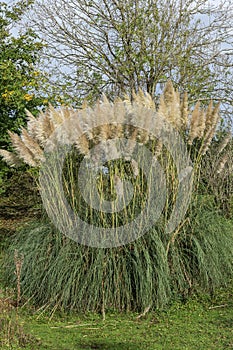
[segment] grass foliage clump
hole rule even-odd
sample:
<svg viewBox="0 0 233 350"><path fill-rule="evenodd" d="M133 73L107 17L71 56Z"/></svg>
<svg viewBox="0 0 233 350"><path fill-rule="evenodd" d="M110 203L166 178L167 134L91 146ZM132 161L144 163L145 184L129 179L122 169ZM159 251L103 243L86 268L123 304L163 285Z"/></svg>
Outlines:
<svg viewBox="0 0 233 350"><path fill-rule="evenodd" d="M151 96L140 91L132 96L132 102L127 96L110 103L105 97L92 108L84 105L79 111L62 107L59 111L51 107L36 118L28 112L27 129L22 129L21 135L10 133L14 152L0 150L0 154L12 167L22 162L41 170L40 185L42 199L48 215L65 234L61 233L49 222L37 222L18 232L10 246L4 266L5 280L18 288L21 294L32 298L36 305L79 311L102 311L103 315L107 309L128 310L147 310L165 305L173 298L184 297L199 289L210 292L232 279L233 259L233 223L229 216L231 209L226 206L231 194L232 168L232 135L228 132L218 137L219 113L219 104L214 106L211 101L207 109L198 102L195 107L189 110L187 93L181 96L168 81L157 109ZM92 227L97 227L108 233L113 231L118 244L112 244L112 236L104 236L105 244L99 245L92 241ZM153 220L146 234L142 235L145 223L138 214L145 209L149 219L157 218L157 206L161 199L162 206L160 220ZM84 231L74 225L66 202L86 224ZM14 251L24 258L17 282L14 272ZM120 235L115 234L120 227L132 222L138 215L137 225L127 226L127 238L135 238L122 241ZM85 246L86 240L76 242L67 237L69 232L86 235L91 244ZM118 199L123 201L123 207L111 207L111 211L105 210L105 204L116 203ZM96 188L88 177L91 167L98 170L95 174ZM125 154L122 156L113 140L121 140ZM132 196L125 190L124 183L132 183ZM93 206L97 197L101 206ZM148 149L152 160L147 161ZM186 204L192 198L188 211ZM228 215L223 215L227 208ZM158 163L162 169L159 173Z"/></svg>
<svg viewBox="0 0 233 350"><path fill-rule="evenodd" d="M83 246L76 243L54 229L50 224L38 222L20 231L10 246L5 264L5 280L13 286L16 284L14 269L14 253L16 249L25 256L21 274L21 292L24 297L33 297L33 302L38 306L47 306L66 310L93 311L101 312L106 309L129 310L142 310L149 306L153 308L164 306L173 298L185 297L189 294L200 289L211 293L219 286L226 285L232 276L233 266L233 223L219 215L213 210L199 206L199 210L193 211L192 218L172 241L167 238L159 224L148 233L133 243L121 247L100 249Z"/></svg>

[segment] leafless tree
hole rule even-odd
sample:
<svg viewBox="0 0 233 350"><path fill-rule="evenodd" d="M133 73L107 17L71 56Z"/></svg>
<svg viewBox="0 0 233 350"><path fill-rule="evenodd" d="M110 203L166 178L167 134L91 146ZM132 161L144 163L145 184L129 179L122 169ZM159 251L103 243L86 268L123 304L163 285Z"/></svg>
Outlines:
<svg viewBox="0 0 233 350"><path fill-rule="evenodd" d="M140 87L154 96L161 90L161 85L170 77L181 91L188 90L193 100L200 99L203 103L208 101L211 97L216 100L221 100L229 114L233 98L232 80L233 32L233 3L229 0L222 1L198 0L69 0L35 0L29 18L28 25L33 26L42 37L46 45L45 53L56 65L57 76L56 83L67 81L66 89L73 96L84 96L88 98L95 98L103 92L113 97L124 92L131 93Z"/></svg>

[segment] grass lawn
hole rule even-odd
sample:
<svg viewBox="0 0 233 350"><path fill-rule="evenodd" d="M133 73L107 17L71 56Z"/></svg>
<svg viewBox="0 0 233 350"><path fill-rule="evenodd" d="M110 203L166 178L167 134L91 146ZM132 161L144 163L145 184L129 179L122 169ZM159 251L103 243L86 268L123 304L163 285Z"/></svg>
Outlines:
<svg viewBox="0 0 233 350"><path fill-rule="evenodd" d="M33 312L24 308L20 309L17 322L23 326L23 333L32 335L31 341L26 341L23 348L34 350L38 349L65 350L109 349L118 350L152 350L156 349L173 350L192 350L196 349L201 350L214 349L218 350L227 349L233 349L233 308L232 293L228 292L220 295L211 301L207 298L206 300L190 300L184 304L180 303L175 304L167 310L155 312L149 312L144 316L138 319L138 314L130 313L119 314L107 312L105 321L103 321L101 315L92 314L86 315L66 315L55 313L51 321L48 316ZM21 349L20 345L10 346L4 344L1 349ZM11 313L12 316L15 312Z"/></svg>

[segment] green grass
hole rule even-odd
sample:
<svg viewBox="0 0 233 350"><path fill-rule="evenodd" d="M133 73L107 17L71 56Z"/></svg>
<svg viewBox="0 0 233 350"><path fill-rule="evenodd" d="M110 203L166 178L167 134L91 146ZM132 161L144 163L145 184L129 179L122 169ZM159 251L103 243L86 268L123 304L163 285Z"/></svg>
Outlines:
<svg viewBox="0 0 233 350"><path fill-rule="evenodd" d="M89 314L85 316L55 314L51 321L48 317L43 315L30 313L22 309L20 312L20 319L24 324L24 328L25 332L31 334L33 340L36 338L38 342L33 341L30 345L26 345L25 349L58 350L85 350L98 349L121 350L152 350L157 349L172 350L217 349L215 350L229 349L233 348L233 308L232 293L229 292L225 295L211 300L207 297L201 301L193 299L185 303L176 303L166 310L149 313L137 320L138 314L132 313L108 313L104 322L99 314ZM20 347L12 347L12 349L20 349Z"/></svg>
<svg viewBox="0 0 233 350"><path fill-rule="evenodd" d="M15 288L16 282L14 255L15 249L24 256L20 279L22 296L26 299L30 298L36 307L48 306L60 310L84 312L99 312L103 309L107 310L140 312L150 305L154 310L159 307L163 307L171 301L194 293L199 289L210 293L222 286L227 286L228 280L232 278L233 266L233 258L232 221L227 220L214 211L201 210L193 216L193 225L184 226L176 237L174 242L170 241L169 250L167 250L169 237L165 235L159 226L131 244L110 249L100 249L87 247L79 245L58 232L48 223L36 222L17 232L15 239L10 241L9 249L5 249L4 256L0 265L2 272L2 283L8 287Z"/></svg>

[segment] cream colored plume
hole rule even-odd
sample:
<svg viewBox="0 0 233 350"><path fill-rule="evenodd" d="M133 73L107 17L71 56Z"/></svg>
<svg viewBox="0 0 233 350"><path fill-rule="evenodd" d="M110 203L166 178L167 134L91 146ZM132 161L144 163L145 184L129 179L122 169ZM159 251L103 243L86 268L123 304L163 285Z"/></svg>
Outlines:
<svg viewBox="0 0 233 350"><path fill-rule="evenodd" d="M160 99L160 101L158 111L161 115L177 129L180 130L182 124L181 115L181 110L180 97L179 93L175 90L171 81L172 80L168 80L168 82L166 83L164 91Z"/></svg>
<svg viewBox="0 0 233 350"><path fill-rule="evenodd" d="M30 112L26 110L26 113L28 118L27 127L27 131L30 136L42 146L44 146L47 140L54 131L55 129L55 125L52 119L51 118L51 113L49 113L49 109L44 113L40 113L39 117L35 118Z"/></svg>
<svg viewBox="0 0 233 350"><path fill-rule="evenodd" d="M188 143L191 144L195 138L201 139L204 133L206 124L205 123L205 115L204 111L200 109L200 102L198 102L195 106L193 111L192 113L190 125L189 135L189 139Z"/></svg>
<svg viewBox="0 0 233 350"><path fill-rule="evenodd" d="M150 94L146 92L144 93L140 87L137 95L134 90L132 94L133 102L134 103L140 105L138 106L143 106L149 109L155 109L155 104ZM128 100L130 100L129 98Z"/></svg>
<svg viewBox="0 0 233 350"><path fill-rule="evenodd" d="M7 163L9 165L13 167L18 167L22 165L23 163L17 155L12 152L6 151L8 150L0 149L0 154Z"/></svg>
<svg viewBox="0 0 233 350"><path fill-rule="evenodd" d="M225 136L219 146L217 150L218 155L219 154L225 149L232 139L232 133L229 131Z"/></svg>
<svg viewBox="0 0 233 350"><path fill-rule="evenodd" d="M9 131L9 133L11 140L13 146L19 158L21 159L27 164L33 167L39 166L38 165L38 163L34 157L33 153L30 150L25 144L20 137L20 136L16 134Z"/></svg>
<svg viewBox="0 0 233 350"><path fill-rule="evenodd" d="M27 130L29 134L32 138L36 138L36 134L38 125L37 126L38 122L37 118L34 117L31 112L26 109L25 110L27 117Z"/></svg>
<svg viewBox="0 0 233 350"><path fill-rule="evenodd" d="M189 110L188 105L188 95L186 91L185 91L182 99L181 106L181 128L182 130L186 130L188 125Z"/></svg>
<svg viewBox="0 0 233 350"><path fill-rule="evenodd" d="M211 101L207 109L206 114L206 125L205 132L206 134L212 129L216 126L219 120L219 115L220 101L214 108L213 106L213 102Z"/></svg>
<svg viewBox="0 0 233 350"><path fill-rule="evenodd" d="M217 165L216 166L216 172L218 175L222 173L227 162L228 162L229 158L228 159L228 154L225 154L219 161Z"/></svg>
<svg viewBox="0 0 233 350"><path fill-rule="evenodd" d="M42 149L39 145L29 134L25 128L22 128L21 131L21 139L24 144L30 151L32 153L35 160L43 161L44 159L44 153Z"/></svg>
<svg viewBox="0 0 233 350"><path fill-rule="evenodd" d="M209 147L217 128L219 105L213 107L212 100L206 111L202 109L199 102L191 112L188 107L188 96L185 91L181 100L179 94L173 87L170 79L165 86L164 92L160 98L161 99L157 110L153 98L148 94L139 89L138 93L133 92L132 101L129 96L125 95L123 99L117 98L111 103L105 95L91 108L85 101L81 108L76 110L70 108L64 107L57 109L50 105L48 109L35 117L27 110L27 127L22 129L20 135L9 132L15 153L2 150L0 154L10 165L16 165L19 158L31 166L39 166L44 159L44 149L53 151L59 144L69 145L74 144L80 153L86 155L89 153L91 147L102 141L107 141L111 139L124 137L128 139L128 157L130 158L133 153L136 142L143 144L153 141L154 137L152 131L156 131L157 137L163 128L170 124L176 129L183 132L190 146L196 138L203 140L201 152L205 154ZM155 155L161 154L163 145L158 138L154 151ZM223 143L220 148L220 153L227 146Z"/></svg>
<svg viewBox="0 0 233 350"><path fill-rule="evenodd" d="M218 103L214 108L210 109L212 107L212 103L211 103L208 108L206 114L206 121L205 134L203 138L203 142L201 150L202 155L206 154L209 148L215 134L220 117L218 111L219 113L219 108L220 104Z"/></svg>

